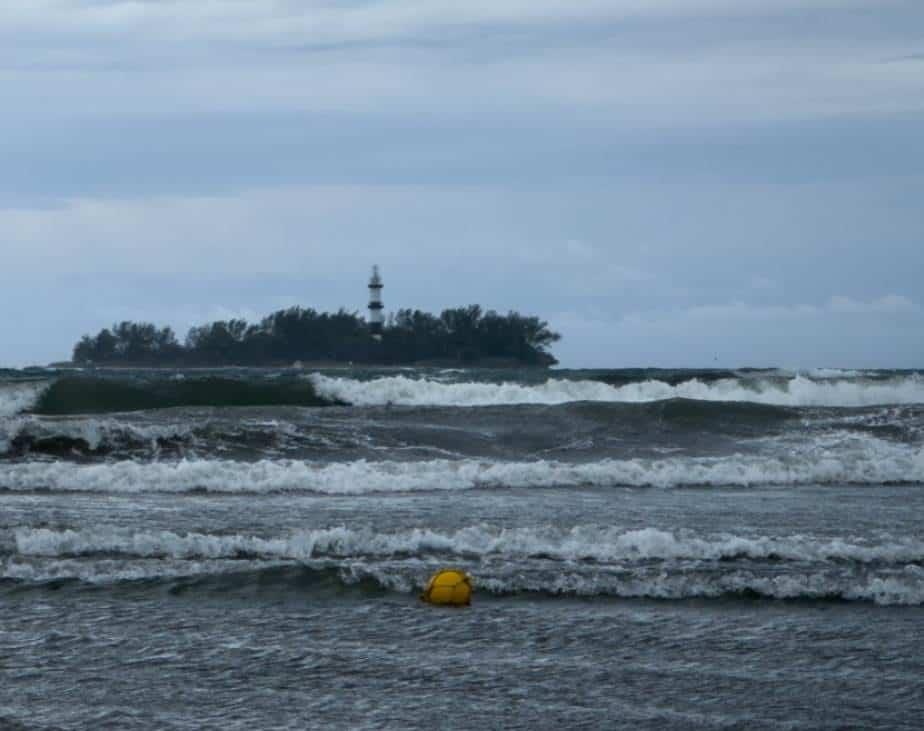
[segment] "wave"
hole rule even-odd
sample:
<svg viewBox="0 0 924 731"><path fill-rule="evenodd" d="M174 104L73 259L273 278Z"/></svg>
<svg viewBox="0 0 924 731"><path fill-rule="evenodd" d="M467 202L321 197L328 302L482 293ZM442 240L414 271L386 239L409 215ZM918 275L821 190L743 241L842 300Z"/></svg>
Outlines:
<svg viewBox="0 0 924 731"><path fill-rule="evenodd" d="M428 557L453 556L465 558L546 559L561 561L631 562L656 560L729 561L741 559L752 560L912 564L924 562L924 541L913 538L876 543L862 538L823 538L801 535L776 537L723 534L704 536L647 528L628 530L618 527L586 525L563 529L552 526L502 529L486 525L473 525L449 533L417 528L398 533L379 533L367 528L336 527L297 531L280 538L267 538L259 536L148 531L138 532L109 528L76 531L41 528L18 528L12 531L16 554L23 556L70 558L100 555L139 558L166 558L190 560L236 559L289 560L305 561L318 558L392 558L398 556Z"/></svg>
<svg viewBox="0 0 924 731"><path fill-rule="evenodd" d="M720 563L697 569L682 566L676 570L664 564L623 568L558 564L554 569L525 567L521 562L506 570L486 565L459 564L473 575L476 602L493 597L525 596L540 599L563 597L675 600L700 599L754 599L873 602L885 606L916 606L924 604L924 571L917 565L879 569L841 567L794 569L787 573L769 572L765 567L731 569ZM362 597L395 592L413 595L420 591L438 563L322 559L305 562L228 559L174 560L159 558L137 560L23 557L0 561L0 589L41 589L49 584L59 591L64 585L141 588L152 587L159 595L165 586L172 593L215 591L226 597L231 593L290 596L294 592L309 592L312 597L329 596L341 601L351 592Z"/></svg>
<svg viewBox="0 0 924 731"><path fill-rule="evenodd" d="M724 373L681 379L681 374L635 381L601 375L599 380L551 378L542 383L454 381L458 373L421 377L394 375L360 379L316 373L304 378L276 374L260 377L189 376L113 375L62 375L51 381L8 382L0 385L0 419L24 412L47 415L98 414L181 407L276 406L318 406L347 403L359 406L485 406L519 404L552 405L579 402L641 403L677 399L719 402L744 402L783 407L816 406L849 407L924 403L924 377L914 372L883 379L796 375L792 377L769 377L765 374L735 376Z"/></svg>
<svg viewBox="0 0 924 731"><path fill-rule="evenodd" d="M432 379L389 376L365 380L327 376L317 373L308 377L321 397L361 406L382 405L403 405L480 406L514 404L559 404L576 401L645 402L672 399L687 399L711 401L744 401L777 406L811 406L856 407L880 405L924 403L924 379L915 374L895 378L889 381L839 380L816 380L800 375L789 379L725 378L708 382L692 379L674 384L658 380L648 380L617 386L594 380L549 379L542 384L528 385L510 382L500 383L478 382L447 383Z"/></svg>
<svg viewBox="0 0 924 731"><path fill-rule="evenodd" d="M344 418L344 414L335 414L332 419L306 419L296 412L269 414L258 411L237 414L187 413L156 417L148 415L92 415L51 417L28 414L0 420L0 455L46 455L66 458L110 455L139 457L194 452L198 454L235 450L239 456L244 453L266 456L266 452L299 451L306 459L312 451L408 449L404 439L412 438L418 450L430 450L434 457L457 453L424 443L430 434L421 434L416 421L387 424ZM525 421L536 429L520 428L515 435L528 451L536 434L547 430L550 418L564 422L563 429L592 429L604 426L610 436L622 431L635 433L641 428L684 430L704 430L712 433L763 434L799 414L793 410L746 403L728 404L679 400L637 404L584 402L553 407L562 411L552 415L546 407L523 407L539 418ZM484 429L524 422L520 413L488 413L480 423L468 425L469 432L482 433ZM444 424L456 430L460 427L457 411L428 414L428 426ZM901 434L902 422L892 427ZM903 421L900 413L892 421Z"/></svg>
<svg viewBox="0 0 924 731"><path fill-rule="evenodd" d="M16 454L38 453L59 456L74 454L105 454L116 450L137 449L156 452L162 447L172 444L188 442L196 432L193 424L132 424L109 419L72 419L49 422L32 416L21 416L7 421L2 427L4 434L0 440L0 453L9 452Z"/></svg>
<svg viewBox="0 0 924 731"><path fill-rule="evenodd" d="M789 600L866 601L881 605L914 606L924 604L924 572L918 566L911 566L902 571L880 575L860 575L850 572L838 574L810 571L779 575L767 575L759 572L743 570L713 574L706 573L637 571L625 576L582 575L575 573L564 573L550 581L547 577L532 577L528 575L491 579L476 583L476 590L486 590L499 595L530 593L555 596L642 598L663 600L745 598Z"/></svg>
<svg viewBox="0 0 924 731"><path fill-rule="evenodd" d="M805 374L814 379L843 379L863 377L877 377L877 372L851 369L827 368L815 368L804 372Z"/></svg>
<svg viewBox="0 0 924 731"><path fill-rule="evenodd" d="M250 380L212 376L204 377L175 377L153 379L77 376L61 377L44 389L34 401L19 407L19 411L27 408L36 414L57 415L122 412L179 407L270 406L279 405L302 406L319 406L330 405L331 401L320 398L311 384L302 379L281 381L271 380Z"/></svg>
<svg viewBox="0 0 924 731"><path fill-rule="evenodd" d="M230 414L202 413L196 414L184 413L153 417L149 414L109 416L97 415L50 417L27 414L0 421L0 456L27 457L89 458L107 456L141 458L179 457L188 454L203 456L213 454L230 455L277 455L286 452L337 452L369 445L369 438L359 429L342 427L339 420L321 423L292 413L269 419L265 412L257 410Z"/></svg>
<svg viewBox="0 0 924 731"><path fill-rule="evenodd" d="M64 559L39 562L25 558L0 562L0 586L5 582L29 585L42 585L51 583L57 586L64 582L73 582L94 585L105 585L123 582L168 581L192 577L218 579L223 576L249 571L258 576L270 568L265 562L225 561L220 560L190 561L169 564L162 560L126 562L122 560L87 561L80 559Z"/></svg>
<svg viewBox="0 0 924 731"><path fill-rule="evenodd" d="M793 457L734 455L727 457L680 457L660 459L609 459L581 464L547 460L529 461L434 460L411 462L357 460L337 463L267 460L246 463L228 460L188 460L146 463L129 460L98 464L72 464L57 462L19 462L0 466L0 489L19 491L105 492L120 493L158 492L177 493L189 492L242 493L304 492L337 495L488 488L539 488L577 486L616 487L669 487L840 484L924 483L924 450L865 438L844 447L826 449L815 446Z"/></svg>

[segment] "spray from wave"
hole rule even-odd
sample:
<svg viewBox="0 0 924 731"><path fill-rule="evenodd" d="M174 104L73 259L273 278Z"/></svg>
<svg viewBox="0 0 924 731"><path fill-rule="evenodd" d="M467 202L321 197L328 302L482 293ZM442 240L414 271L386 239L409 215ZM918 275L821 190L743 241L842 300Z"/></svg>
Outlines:
<svg viewBox="0 0 924 731"><path fill-rule="evenodd" d="M7 452L10 448L12 441L22 426L22 420L15 416L35 405L49 385L47 382L28 382L26 383L0 383L0 454Z"/></svg>
<svg viewBox="0 0 924 731"><path fill-rule="evenodd" d="M0 384L0 419L13 416L34 406L50 384L46 382L30 382L26 383L8 383Z"/></svg>
<svg viewBox="0 0 924 731"><path fill-rule="evenodd" d="M893 404L924 403L924 379L917 375L902 376L889 381L839 380L816 380L800 375L790 379L771 380L730 378L707 382L695 379L672 384L657 380L649 380L617 386L590 380L550 379L539 385L479 382L447 383L432 379L391 376L363 380L312 374L311 381L319 395L327 399L344 401L353 405L476 406L515 404L559 404L577 401L624 402L645 402L679 398L712 401L745 401L769 405L853 407Z"/></svg>

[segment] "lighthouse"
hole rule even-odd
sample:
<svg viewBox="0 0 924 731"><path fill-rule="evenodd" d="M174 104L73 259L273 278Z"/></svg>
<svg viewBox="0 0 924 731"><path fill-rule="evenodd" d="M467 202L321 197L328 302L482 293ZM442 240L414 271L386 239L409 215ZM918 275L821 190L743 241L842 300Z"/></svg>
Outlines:
<svg viewBox="0 0 924 731"><path fill-rule="evenodd" d="M369 324L372 337L377 340L381 340L383 328L383 305L381 295L383 285L378 266L373 267L372 275L369 281L368 287L369 291Z"/></svg>

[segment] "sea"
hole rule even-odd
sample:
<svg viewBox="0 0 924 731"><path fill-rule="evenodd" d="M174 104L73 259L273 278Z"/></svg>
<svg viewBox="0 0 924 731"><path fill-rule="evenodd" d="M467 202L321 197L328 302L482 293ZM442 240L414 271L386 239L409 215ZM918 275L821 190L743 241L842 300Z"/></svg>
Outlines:
<svg viewBox="0 0 924 731"><path fill-rule="evenodd" d="M924 724L924 371L610 369L606 370L343 369L0 370L0 729L599 729L920 729ZM465 570L475 590L469 607L433 607L418 598L430 575L444 566ZM335 405L305 405L308 392Z"/></svg>

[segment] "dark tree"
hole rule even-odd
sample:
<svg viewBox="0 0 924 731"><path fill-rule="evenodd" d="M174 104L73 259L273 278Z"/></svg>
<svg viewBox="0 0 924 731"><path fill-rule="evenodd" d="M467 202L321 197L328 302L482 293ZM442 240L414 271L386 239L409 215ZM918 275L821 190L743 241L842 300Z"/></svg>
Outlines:
<svg viewBox="0 0 924 731"><path fill-rule="evenodd" d="M159 329L151 323L122 322L93 336L85 335L74 347L73 360L80 363L159 365L258 365L287 364L297 361L344 361L391 364L423 362L477 363L481 361L498 361L547 366L556 362L546 349L561 338L543 320L511 311L504 316L494 311L484 312L478 304L444 310L438 317L419 310L402 309L389 317L381 342L373 340L367 324L357 313L341 309L333 313L322 313L310 308L294 307L272 313L256 325L240 319L214 322L190 329L182 346L169 327Z"/></svg>

